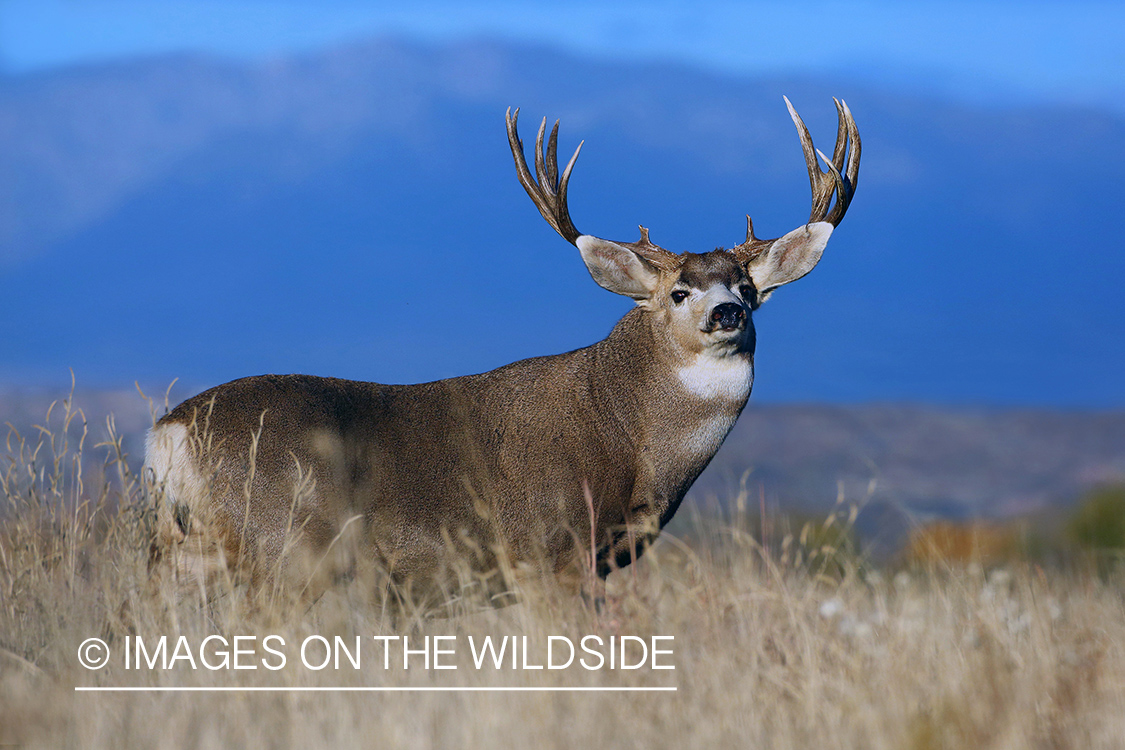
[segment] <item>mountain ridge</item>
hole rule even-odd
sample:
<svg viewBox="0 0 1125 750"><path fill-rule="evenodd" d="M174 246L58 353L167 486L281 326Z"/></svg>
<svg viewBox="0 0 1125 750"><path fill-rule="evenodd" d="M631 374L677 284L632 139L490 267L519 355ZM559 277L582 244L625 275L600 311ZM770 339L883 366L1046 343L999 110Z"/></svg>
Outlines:
<svg viewBox="0 0 1125 750"><path fill-rule="evenodd" d="M1120 213L1112 186L1125 160L1103 144L1125 137L1121 118L1080 108L981 108L815 80L738 78L670 64L605 62L496 42L430 45L382 40L253 64L199 57L149 60L0 79L0 172L12 176L10 197L0 205L0 278L7 355L0 365L0 382L64 381L71 366L84 382L216 382L258 372L301 371L394 382L415 382L488 369L519 358L575 348L598 340L628 305L592 286L575 253L543 224L514 180L501 120L506 106L521 104L528 148L540 115L562 118L560 151L586 141L572 184L570 208L580 229L630 241L642 222L665 247L700 251L740 241L746 212L764 236L779 235L805 218L809 196L800 150L779 96L789 92L824 150L834 130L830 94L844 95L858 118L866 149L857 198L816 273L780 294L760 311L757 398L780 400L971 402L1119 408L1125 401L1117 377L1125 357L1105 343L1125 337L1125 321L1114 281L1125 269L1111 218ZM446 330L440 347L415 340L417 330ZM537 323L529 328L510 325L513 308ZM436 284L451 290L425 303Z"/></svg>

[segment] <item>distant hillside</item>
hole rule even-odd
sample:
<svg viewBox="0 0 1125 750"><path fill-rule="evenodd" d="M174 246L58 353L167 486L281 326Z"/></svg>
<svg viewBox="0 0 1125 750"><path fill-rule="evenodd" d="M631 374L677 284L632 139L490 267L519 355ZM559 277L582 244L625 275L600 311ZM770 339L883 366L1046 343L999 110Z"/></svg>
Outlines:
<svg viewBox="0 0 1125 750"><path fill-rule="evenodd" d="M714 461L692 490L695 500L731 498L744 486L753 505L763 500L769 509L823 514L840 496L864 509L857 524L864 535L894 546L908 525L932 519L1005 519L1065 507L1094 486L1125 481L1125 412L1090 413L1051 411L946 409L897 405L835 406L750 404Z"/></svg>
<svg viewBox="0 0 1125 750"><path fill-rule="evenodd" d="M570 190L572 214L581 230L631 241L641 222L668 248L703 250L740 241L748 211L762 235L781 234L808 216L807 178L781 95L791 96L825 150L834 132L831 95L846 97L861 125L865 147L859 194L818 270L758 312L759 363L755 397L761 400L878 401L1125 406L1125 347L1125 312L1118 297L1125 259L1119 234L1120 178L1125 168L1125 122L1107 113L1078 109L985 109L854 87L845 81L724 77L682 67L578 59L549 50L486 42L429 46L383 39L316 54L252 64L196 57L169 57L0 79L0 383L63 385L74 367L81 383L104 387L183 380L200 387L250 373L300 371L403 383L485 370L518 358L584 346L603 336L628 304L592 285L575 252L543 223L514 179L502 124L506 107L521 105L525 141L543 115L562 118L562 150L587 141Z"/></svg>

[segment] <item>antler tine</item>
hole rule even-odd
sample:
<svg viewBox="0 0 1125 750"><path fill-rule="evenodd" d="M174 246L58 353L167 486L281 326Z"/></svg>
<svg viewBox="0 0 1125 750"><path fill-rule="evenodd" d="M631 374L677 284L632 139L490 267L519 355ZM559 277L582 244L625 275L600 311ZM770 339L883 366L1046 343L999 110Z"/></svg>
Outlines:
<svg viewBox="0 0 1125 750"><path fill-rule="evenodd" d="M522 140L518 136L516 129L519 111L518 107L513 114L510 107L506 113L506 123L509 143L513 156L519 181L543 216L550 222L549 212L538 189L534 179L529 170L525 159Z"/></svg>
<svg viewBox="0 0 1125 750"><path fill-rule="evenodd" d="M567 192L570 176L585 140L579 142L579 144L564 170L558 182L557 195L568 223L570 222L567 205ZM557 121L549 146L551 157L549 163L550 174L555 176L550 178L554 180L557 175L557 159L554 155L557 150ZM569 224L573 229L573 223Z"/></svg>
<svg viewBox="0 0 1125 750"><path fill-rule="evenodd" d="M838 127L832 162L836 165L838 170L843 170L843 159L848 140L847 135L847 130L841 100L833 97L838 116Z"/></svg>
<svg viewBox="0 0 1125 750"><path fill-rule="evenodd" d="M536 137L534 156L537 181L541 189L545 189L548 193L553 192L557 183L548 178L545 163L543 144L546 122L545 116L541 121Z"/></svg>
<svg viewBox="0 0 1125 750"><path fill-rule="evenodd" d="M835 227L843 217L852 199L858 183L858 173L862 146L858 130L851 112L846 103L842 100L837 102L838 116L840 123L839 131L847 130L846 140L841 132L838 132L836 149L839 156L833 160L837 171L844 171L843 182L844 187L837 190L837 203L828 219ZM845 139L850 145L846 168L842 159Z"/></svg>
<svg viewBox="0 0 1125 750"><path fill-rule="evenodd" d="M844 179L839 169L833 161L829 160L827 156L817 148L816 152L825 163L828 169L828 175L832 177L833 187L838 197L837 204L832 213L836 214L841 201L845 204L849 201L851 196ZM835 226L838 221L832 224ZM839 212L842 216L843 211Z"/></svg>
<svg viewBox="0 0 1125 750"><path fill-rule="evenodd" d="M858 183L858 175L861 152L861 141L857 126L846 101L841 100L842 107L847 121L852 148L848 163L847 174L853 190L855 189Z"/></svg>
<svg viewBox="0 0 1125 750"><path fill-rule="evenodd" d="M538 181L531 173L524 154L523 143L518 136L517 125L519 108L513 112L510 107L506 114L506 123L509 142L516 168L519 181L546 221L562 236L573 244L581 234L570 219L566 199L567 184L573 167L581 149L582 142L576 149L563 173L561 181L557 179L557 126L552 132L545 160L542 144L545 128L545 118L537 134L535 162Z"/></svg>
<svg viewBox="0 0 1125 750"><path fill-rule="evenodd" d="M649 238L649 230L643 226L638 226L641 236L638 241L630 243L616 243L627 247L656 267L666 271L673 271L681 267L686 257L672 252L651 242Z"/></svg>
<svg viewBox="0 0 1125 750"><path fill-rule="evenodd" d="M557 141L559 125L559 120L556 120L554 124L548 141L546 163L548 184L553 185L558 184L557 157ZM560 190L565 192L565 188L560 184Z"/></svg>

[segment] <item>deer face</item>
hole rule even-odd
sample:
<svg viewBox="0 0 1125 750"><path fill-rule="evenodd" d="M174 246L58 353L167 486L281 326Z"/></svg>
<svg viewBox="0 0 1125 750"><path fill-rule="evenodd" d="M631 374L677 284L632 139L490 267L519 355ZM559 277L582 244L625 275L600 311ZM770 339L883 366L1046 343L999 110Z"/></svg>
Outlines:
<svg viewBox="0 0 1125 750"><path fill-rule="evenodd" d="M721 356L754 353L754 335L751 314L775 288L802 276L816 264L831 233L832 225L821 222L804 226L775 241L762 252L748 260L731 251L717 250L707 253L655 254L648 251L647 231L643 231L641 243L618 243L587 235L580 235L575 242L589 271L596 282L610 291L630 297L661 322L682 354Z"/></svg>
<svg viewBox="0 0 1125 750"><path fill-rule="evenodd" d="M752 282L731 253L722 250L703 254L687 254L679 271L664 274L656 292L640 304L662 319L678 348L687 353L723 356L739 353L754 353L754 331L751 316L756 294Z"/></svg>
<svg viewBox="0 0 1125 750"><path fill-rule="evenodd" d="M756 341L751 313L758 303L759 295L750 269L730 251L718 250L702 254L684 253L663 268L624 245L583 235L576 243L593 278L606 289L635 299L648 323L656 347L648 356L664 363L691 395L709 401L719 400L738 405L745 403L753 380L753 355Z"/></svg>

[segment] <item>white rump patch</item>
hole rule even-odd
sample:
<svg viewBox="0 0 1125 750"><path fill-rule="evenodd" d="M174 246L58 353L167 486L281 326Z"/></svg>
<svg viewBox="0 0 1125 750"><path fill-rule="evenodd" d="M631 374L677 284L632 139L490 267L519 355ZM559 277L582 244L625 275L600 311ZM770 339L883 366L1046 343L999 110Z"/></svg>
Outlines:
<svg viewBox="0 0 1125 750"><path fill-rule="evenodd" d="M145 468L151 470L152 490L163 508L170 507L175 501L194 509L207 495L206 483L197 468L188 444L189 438L187 427L181 424L172 423L158 426L150 431L146 439Z"/></svg>
<svg viewBox="0 0 1125 750"><path fill-rule="evenodd" d="M680 367L677 373L680 381L690 393L705 399L725 401L735 403L744 403L749 397L753 380L753 365L749 358L741 356L713 356L705 353L696 356L690 364Z"/></svg>
<svg viewBox="0 0 1125 750"><path fill-rule="evenodd" d="M222 531L211 522L212 515L209 511L210 498L208 485L193 455L189 428L181 424L171 423L156 426L149 433L146 441L145 478L146 490L151 493L157 509L156 536L155 542L161 551L161 557L169 563L174 578L183 593L197 589L202 600L207 598L206 589L229 569L223 545Z"/></svg>

